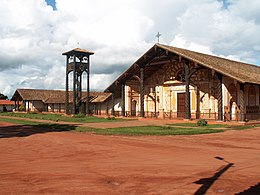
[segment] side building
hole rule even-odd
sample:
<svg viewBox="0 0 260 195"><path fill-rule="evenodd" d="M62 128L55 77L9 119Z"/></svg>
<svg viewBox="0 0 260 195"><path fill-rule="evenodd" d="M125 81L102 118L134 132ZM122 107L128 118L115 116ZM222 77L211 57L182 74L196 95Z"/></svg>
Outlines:
<svg viewBox="0 0 260 195"><path fill-rule="evenodd" d="M51 90L29 89L17 89L11 99L15 102L15 108L17 111L36 112L54 112L65 113L65 101L66 91L58 90ZM93 114L103 115L107 115L112 110L108 108L112 106L108 103L111 102L111 98L112 94L103 92L90 92L89 100L90 104L90 112ZM69 109L72 113L72 90L69 93ZM86 104L86 96L87 96L86 92L82 92L82 98L80 101L81 104Z"/></svg>

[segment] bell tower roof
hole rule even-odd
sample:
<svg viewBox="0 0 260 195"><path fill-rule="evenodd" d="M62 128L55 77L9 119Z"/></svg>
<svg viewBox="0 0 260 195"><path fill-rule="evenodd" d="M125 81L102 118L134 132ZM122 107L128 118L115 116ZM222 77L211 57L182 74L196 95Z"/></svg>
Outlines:
<svg viewBox="0 0 260 195"><path fill-rule="evenodd" d="M62 53L62 55L74 55L72 54L79 55L83 55L81 54L86 55L93 55L94 53L94 52L87 50L79 48L74 48L76 49L73 49L69 51Z"/></svg>

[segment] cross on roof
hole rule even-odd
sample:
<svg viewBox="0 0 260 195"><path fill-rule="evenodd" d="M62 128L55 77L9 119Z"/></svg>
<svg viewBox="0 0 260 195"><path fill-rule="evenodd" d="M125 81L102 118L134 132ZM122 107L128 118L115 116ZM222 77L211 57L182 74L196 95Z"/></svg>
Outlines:
<svg viewBox="0 0 260 195"><path fill-rule="evenodd" d="M158 39L158 44L159 42L160 36L163 35L158 32L155 37L159 38Z"/></svg>

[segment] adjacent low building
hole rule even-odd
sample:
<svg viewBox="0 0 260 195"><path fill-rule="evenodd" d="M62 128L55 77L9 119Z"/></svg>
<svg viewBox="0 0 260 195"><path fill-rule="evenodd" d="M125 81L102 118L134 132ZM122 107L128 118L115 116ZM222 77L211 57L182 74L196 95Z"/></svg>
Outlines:
<svg viewBox="0 0 260 195"><path fill-rule="evenodd" d="M0 112L9 112L13 111L13 110L15 107L15 102L10 100L2 100L1 98L0 103Z"/></svg>
<svg viewBox="0 0 260 195"><path fill-rule="evenodd" d="M12 98L16 106L16 110L19 110L29 112L54 112L65 113L65 98L66 92L61 90L51 90L29 89L17 89L14 94ZM111 98L112 93L98 92L90 92L90 109L91 113L98 114L108 114L109 110L109 107L111 107L108 102ZM69 95L69 106L70 112L72 109L72 93L70 90ZM82 95L81 104L85 105L86 101L86 92L83 92ZM20 101L23 104L19 104Z"/></svg>

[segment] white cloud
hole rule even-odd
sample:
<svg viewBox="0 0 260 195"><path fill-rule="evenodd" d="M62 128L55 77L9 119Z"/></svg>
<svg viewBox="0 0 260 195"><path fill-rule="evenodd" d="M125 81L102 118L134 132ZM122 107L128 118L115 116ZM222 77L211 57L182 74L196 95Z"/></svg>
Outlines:
<svg viewBox="0 0 260 195"><path fill-rule="evenodd" d="M159 31L162 35L161 42L172 45L211 54L219 55L252 63L260 63L260 39L258 35L260 31L260 15L258 11L259 4L257 0L246 1L242 0L231 0L228 9L224 9L222 1L212 0L199 0L195 1L189 0L166 0L159 2L155 0L73 0L56 0L57 11L55 11L42 0L1 0L0 15L0 92L4 92L10 97L17 87L60 89L64 89L65 75L65 57L60 54L77 46L78 41L80 47L94 51L95 55L91 56L91 88L103 90L143 53L156 42L155 34Z"/></svg>

